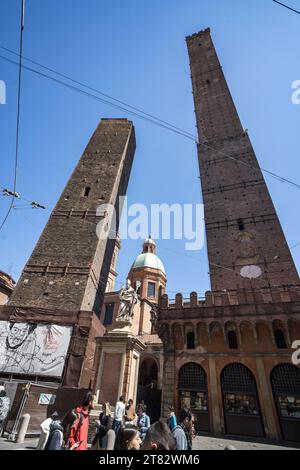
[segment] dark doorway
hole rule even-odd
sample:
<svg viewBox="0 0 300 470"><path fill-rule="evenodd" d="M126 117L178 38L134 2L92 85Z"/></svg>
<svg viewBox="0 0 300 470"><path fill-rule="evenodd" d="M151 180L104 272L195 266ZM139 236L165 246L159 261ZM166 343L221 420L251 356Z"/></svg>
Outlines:
<svg viewBox="0 0 300 470"><path fill-rule="evenodd" d="M187 363L179 369L178 383L180 408L187 408L191 410L195 417L195 428L198 433L203 432L210 432L210 424L208 402L207 383L206 374L203 368L199 365L195 363Z"/></svg>
<svg viewBox="0 0 300 470"><path fill-rule="evenodd" d="M156 361L152 358L148 357L143 360L140 365L137 395L137 404L143 401L147 407L147 413L149 416L152 423L159 420L161 412L161 390L157 389L158 379L158 367Z"/></svg>
<svg viewBox="0 0 300 470"><path fill-rule="evenodd" d="M221 380L226 432L227 434L254 437L264 437L264 432L261 419L261 415L255 379L251 371L245 365L238 363L232 363L224 368L221 375Z"/></svg>
<svg viewBox="0 0 300 470"><path fill-rule="evenodd" d="M271 382L279 420L283 439L289 441L300 442L300 369L294 365L290 364L281 364L273 369L271 373Z"/></svg>

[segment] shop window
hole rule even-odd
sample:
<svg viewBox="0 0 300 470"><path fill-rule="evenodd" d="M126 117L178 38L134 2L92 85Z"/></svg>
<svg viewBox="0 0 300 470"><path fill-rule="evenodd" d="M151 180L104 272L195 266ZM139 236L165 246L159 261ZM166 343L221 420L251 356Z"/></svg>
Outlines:
<svg viewBox="0 0 300 470"><path fill-rule="evenodd" d="M258 403L255 395L251 395L232 393L226 393L224 397L224 401L225 413L239 415L259 415Z"/></svg>
<svg viewBox="0 0 300 470"><path fill-rule="evenodd" d="M295 418L300 419L300 396L278 396L277 398L280 411L282 417L287 418Z"/></svg>

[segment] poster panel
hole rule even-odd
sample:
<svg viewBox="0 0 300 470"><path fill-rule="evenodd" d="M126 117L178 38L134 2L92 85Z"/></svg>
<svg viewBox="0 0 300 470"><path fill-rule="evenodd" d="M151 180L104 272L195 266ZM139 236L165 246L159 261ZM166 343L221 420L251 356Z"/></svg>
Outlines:
<svg viewBox="0 0 300 470"><path fill-rule="evenodd" d="M9 373L52 376L55 377L61 377L70 341L72 330L72 326L63 326L52 324L16 323L4 321L0 321L0 372Z"/></svg>

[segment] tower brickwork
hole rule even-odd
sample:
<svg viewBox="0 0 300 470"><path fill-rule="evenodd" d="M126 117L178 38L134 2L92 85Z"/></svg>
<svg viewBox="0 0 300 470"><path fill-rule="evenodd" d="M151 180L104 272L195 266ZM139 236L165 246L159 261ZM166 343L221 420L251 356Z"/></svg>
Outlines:
<svg viewBox="0 0 300 470"><path fill-rule="evenodd" d="M211 286L214 291L249 287L258 288L299 284L299 277L273 204L247 132L243 129L210 35L211 30L207 29L186 38L189 55L197 126L199 138L198 155L203 198L205 209L206 233L210 271Z"/></svg>
<svg viewBox="0 0 300 470"><path fill-rule="evenodd" d="M10 301L10 305L27 307L56 308L67 310L82 310L99 312L102 303L115 245L114 231L118 231L119 217L119 196L125 196L135 150L135 135L133 123L125 119L102 119L86 148L67 184L31 256L24 269ZM103 204L112 204L116 209L116 226L112 226L106 211L98 208ZM99 222L106 225L107 230L111 230L112 238L100 239L96 232Z"/></svg>

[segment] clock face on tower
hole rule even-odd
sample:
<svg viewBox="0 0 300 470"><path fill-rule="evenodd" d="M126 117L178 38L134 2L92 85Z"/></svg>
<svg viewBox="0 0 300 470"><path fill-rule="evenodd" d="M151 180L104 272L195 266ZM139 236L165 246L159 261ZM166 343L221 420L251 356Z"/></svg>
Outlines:
<svg viewBox="0 0 300 470"><path fill-rule="evenodd" d="M248 265L241 268L240 273L242 277L251 279L260 277L262 275L262 271L260 267L256 265Z"/></svg>

